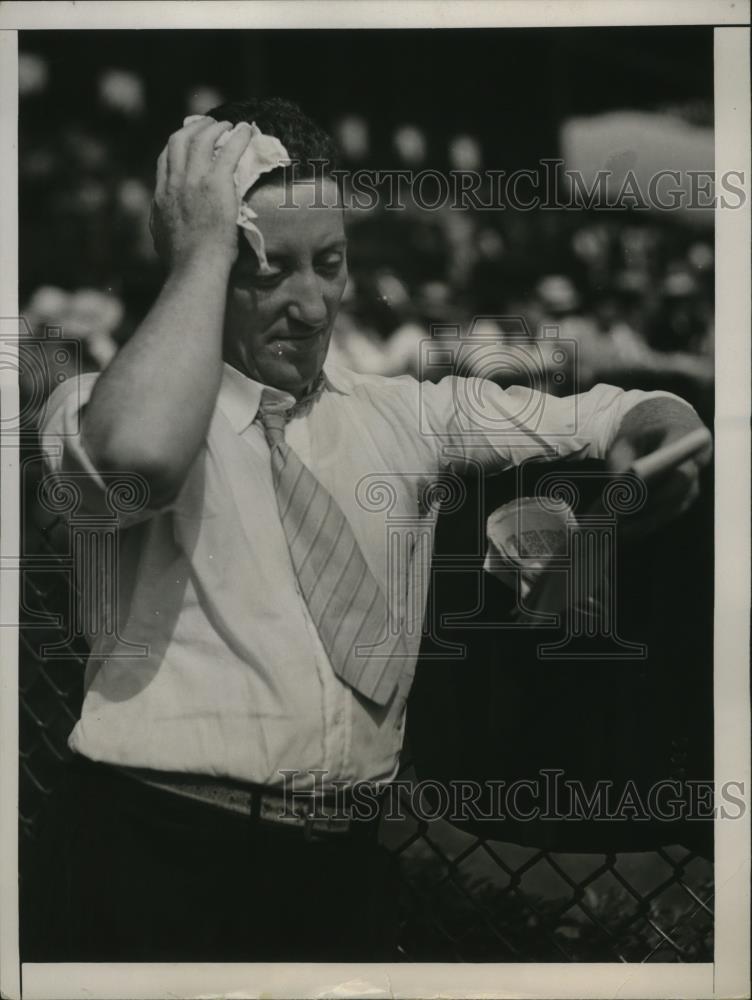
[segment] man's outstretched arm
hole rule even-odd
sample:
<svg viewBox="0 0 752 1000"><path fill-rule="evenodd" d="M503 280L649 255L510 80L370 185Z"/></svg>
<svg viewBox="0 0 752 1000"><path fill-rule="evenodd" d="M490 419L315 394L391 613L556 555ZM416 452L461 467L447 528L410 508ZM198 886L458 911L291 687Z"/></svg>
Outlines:
<svg viewBox="0 0 752 1000"><path fill-rule="evenodd" d="M215 404L222 372L222 335L229 274L238 253L236 220L238 207L232 174L250 139L250 127L238 130L214 157L215 140L231 126L205 118L187 125L171 136L158 161L153 224L156 246L168 268L168 275L158 299L138 329L97 382L82 419L82 442L94 467L101 472L132 472L141 475L150 487L152 507L166 503L176 495L204 439Z"/></svg>
<svg viewBox="0 0 752 1000"><path fill-rule="evenodd" d="M681 513L697 498L700 467L708 462L712 453L711 436L692 407L671 393L628 390L602 384L576 396L558 397L520 386L503 389L486 379L447 378L437 385L422 385L418 397L441 464L448 464L457 471L481 467L491 473L532 459L599 458L614 472L626 472L637 458L651 453L697 429L704 428L708 443L702 453L649 482L647 505L629 523L639 533L652 530Z"/></svg>

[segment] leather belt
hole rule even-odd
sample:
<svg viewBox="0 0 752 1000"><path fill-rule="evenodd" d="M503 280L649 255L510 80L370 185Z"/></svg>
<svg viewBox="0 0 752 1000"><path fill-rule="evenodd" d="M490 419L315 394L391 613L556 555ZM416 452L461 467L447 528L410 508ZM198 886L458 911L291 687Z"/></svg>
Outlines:
<svg viewBox="0 0 752 1000"><path fill-rule="evenodd" d="M306 840L344 836L354 833L356 828L374 826L374 821L358 820L343 814L341 802L338 810L327 816L326 809L334 810L335 803L302 792L294 796L285 796L282 792L261 787L237 785L216 780L203 781L193 776L175 775L135 768L117 767L118 773L153 788L196 803L233 813L261 824L300 831Z"/></svg>

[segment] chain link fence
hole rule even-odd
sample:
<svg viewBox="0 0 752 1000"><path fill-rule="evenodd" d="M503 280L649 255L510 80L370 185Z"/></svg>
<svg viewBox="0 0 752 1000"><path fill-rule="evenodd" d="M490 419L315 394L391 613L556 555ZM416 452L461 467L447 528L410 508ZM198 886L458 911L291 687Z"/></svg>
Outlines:
<svg viewBox="0 0 752 1000"><path fill-rule="evenodd" d="M406 961L535 962L578 962L711 961L713 935L712 864L684 847L674 846L636 854L577 854L559 853L462 834L443 821L427 822L413 815L389 833L388 846L399 855L404 893L400 948Z"/></svg>
<svg viewBox="0 0 752 1000"><path fill-rule="evenodd" d="M516 961L681 962L713 961L713 871L711 861L682 846L666 846L638 853L566 854L467 835L443 820L427 821L414 813L409 795L400 795L403 818L383 823L382 840L398 862L402 890L399 947L403 961ZM29 448L22 462L27 473L22 574L20 649L20 830L22 851L44 826L46 805L70 754L66 741L80 709L86 653L84 642L66 637L72 606L70 562L61 553L68 535L61 518L42 513L33 498L39 479L32 468L40 453ZM405 760L400 778L415 777L411 763Z"/></svg>

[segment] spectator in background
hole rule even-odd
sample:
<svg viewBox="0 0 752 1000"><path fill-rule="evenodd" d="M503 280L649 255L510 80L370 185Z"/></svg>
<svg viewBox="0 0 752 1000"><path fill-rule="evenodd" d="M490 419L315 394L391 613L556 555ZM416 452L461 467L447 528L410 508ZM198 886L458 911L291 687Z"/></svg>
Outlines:
<svg viewBox="0 0 752 1000"><path fill-rule="evenodd" d="M104 370L116 354L119 346L118 339L124 316L123 304L116 296L94 289L80 289L70 293L53 286L42 286L35 291L23 308L24 322L21 327L21 350L27 358L21 367L20 388L23 406L34 397L37 401L52 392L60 380L85 372L98 372ZM66 349L65 341L76 341L79 349L71 351Z"/></svg>
<svg viewBox="0 0 752 1000"><path fill-rule="evenodd" d="M409 205L406 212L353 212L349 222L352 287L335 335L335 347L353 368L368 371L415 371L417 341L431 334L434 306L431 300L440 285L453 308L452 320L465 327L475 315L521 315L532 330L560 318L582 346L583 367L578 383L585 388L593 378L653 378L674 372L704 393L712 370L713 254L709 243L656 214L644 220L625 214L445 211L426 212ZM93 82L99 98L96 106L59 109L54 104L54 70L41 55L22 51L18 75L24 110L20 171L22 215L21 265L22 295L28 300L37 288L54 284L70 291L83 287L118 296L125 312L116 340L120 342L136 326L160 288L161 272L149 241L148 220L153 163L144 78L126 64L103 68ZM416 170L425 167L429 152L443 149L452 169L477 169L483 162L483 139L469 134L442 134L417 122L402 123L380 140L378 126L354 106L338 114L337 130L348 167L383 167L385 154ZM579 296L577 311L561 313L535 289L546 276L566 278ZM200 79L185 89L186 112L202 112L216 100L218 87ZM411 306L384 306L376 288L383 281L404 289ZM479 196L485 200L491 193L483 186ZM622 280L634 282L625 292Z"/></svg>

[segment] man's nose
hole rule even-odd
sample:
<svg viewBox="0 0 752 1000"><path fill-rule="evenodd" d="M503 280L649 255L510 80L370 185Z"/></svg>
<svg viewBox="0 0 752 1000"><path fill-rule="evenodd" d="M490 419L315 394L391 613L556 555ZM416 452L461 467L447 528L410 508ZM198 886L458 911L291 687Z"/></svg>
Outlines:
<svg viewBox="0 0 752 1000"><path fill-rule="evenodd" d="M316 275L314 273L307 275L301 275L293 287L290 301L288 307L288 314L293 320L311 327L317 327L322 325L326 322L328 315L326 302Z"/></svg>

